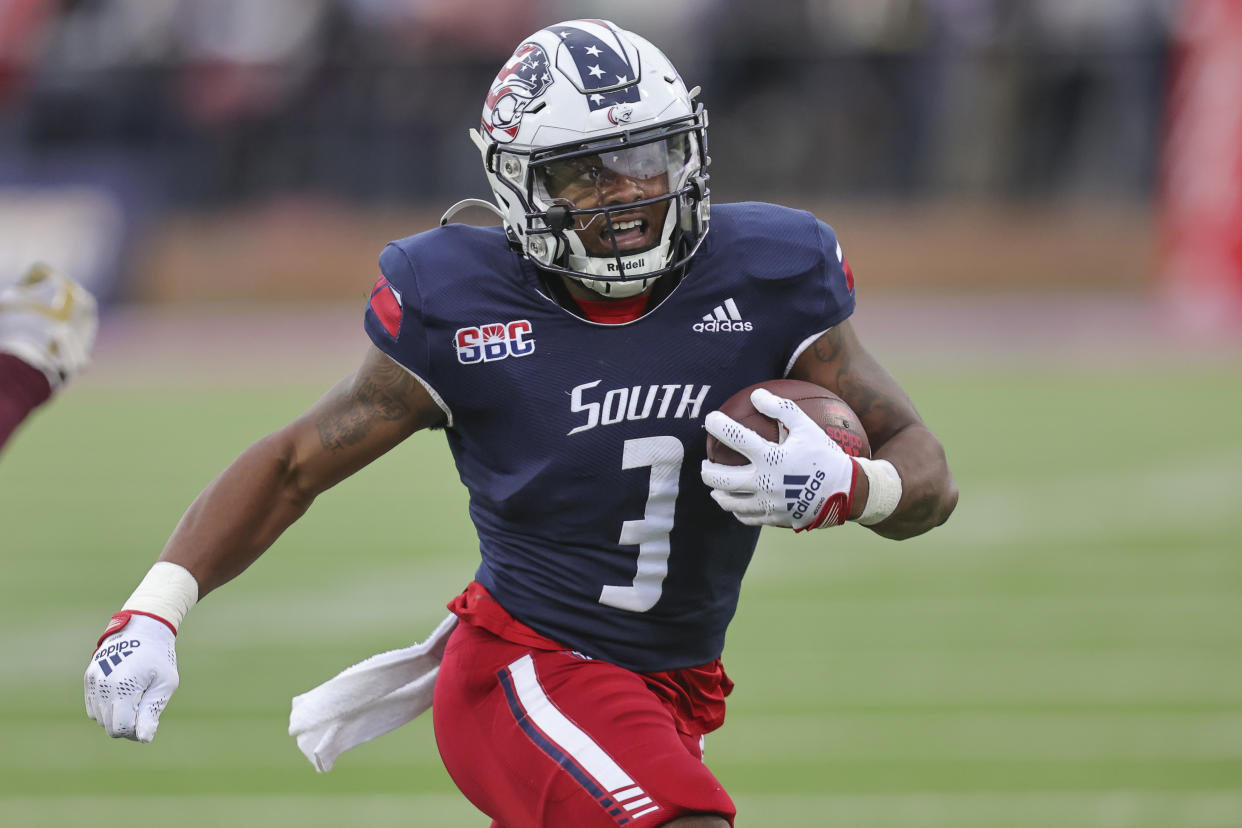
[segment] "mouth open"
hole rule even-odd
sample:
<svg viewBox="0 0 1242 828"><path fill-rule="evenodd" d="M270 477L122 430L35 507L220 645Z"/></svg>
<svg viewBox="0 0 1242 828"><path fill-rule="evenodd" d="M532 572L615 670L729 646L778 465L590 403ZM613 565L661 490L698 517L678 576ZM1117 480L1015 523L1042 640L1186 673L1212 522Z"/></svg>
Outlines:
<svg viewBox="0 0 1242 828"><path fill-rule="evenodd" d="M650 245L650 226L648 221L640 216L612 220L613 233L609 234L607 225L600 231L600 241L610 248L614 238L618 249L631 250Z"/></svg>

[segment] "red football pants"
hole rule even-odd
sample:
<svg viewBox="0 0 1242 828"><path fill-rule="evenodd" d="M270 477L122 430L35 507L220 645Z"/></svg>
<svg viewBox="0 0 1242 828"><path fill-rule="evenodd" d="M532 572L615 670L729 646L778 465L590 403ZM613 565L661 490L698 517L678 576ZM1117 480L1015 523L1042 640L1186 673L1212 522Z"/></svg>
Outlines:
<svg viewBox="0 0 1242 828"><path fill-rule="evenodd" d="M733 822L734 804L701 759L700 734L680 734L671 713L638 674L606 662L588 659L566 650L543 650L509 642L469 623L460 623L452 634L436 681L433 714L437 743L446 768L459 788L475 806L494 819L493 828L649 828L686 814L718 814Z"/></svg>

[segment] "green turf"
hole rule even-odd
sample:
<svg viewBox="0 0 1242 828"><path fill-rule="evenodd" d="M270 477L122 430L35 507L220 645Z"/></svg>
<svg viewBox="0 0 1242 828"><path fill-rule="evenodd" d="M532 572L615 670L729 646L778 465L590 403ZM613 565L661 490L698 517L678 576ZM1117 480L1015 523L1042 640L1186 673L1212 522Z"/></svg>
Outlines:
<svg viewBox="0 0 1242 828"><path fill-rule="evenodd" d="M925 417L946 443L963 495L951 523L923 538L894 545L855 526L805 536L766 531L725 650L737 686L725 728L707 740L707 760L740 804L739 826L1211 828L1242 825L1242 384L1224 365L1158 378L1137 370L1102 374L989 370L903 377ZM458 796L440 767L428 725L423 720L344 756L330 775L316 775L286 733L289 699L363 656L422 637L474 570L474 540L441 437L422 435L331 492L246 575L196 608L181 636L182 684L151 746L111 741L82 713L81 674L99 628L149 566L187 502L234 454L311 403L319 389L156 392L80 387L34 418L13 440L0 463L0 745L0 826L264 825L483 826L487 822Z"/></svg>

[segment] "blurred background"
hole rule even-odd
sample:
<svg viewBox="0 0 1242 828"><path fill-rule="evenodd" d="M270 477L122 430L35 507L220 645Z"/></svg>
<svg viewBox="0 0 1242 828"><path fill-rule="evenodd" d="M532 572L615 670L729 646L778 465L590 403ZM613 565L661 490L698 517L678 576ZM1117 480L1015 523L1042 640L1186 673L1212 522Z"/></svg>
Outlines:
<svg viewBox="0 0 1242 828"><path fill-rule="evenodd" d="M113 302L272 297L318 299L357 295L382 241L426 228L459 197L486 194L477 154L465 137L500 61L525 34L553 20L604 15L645 34L667 51L690 85L700 85L712 118L713 195L719 201L765 198L813 208L836 227L874 286L990 288L1064 286L1145 291L1156 283L1160 233L1155 214L1172 72L1179 39L1196 37L1176 0L707 0L606 2L452 0L4 0L0 12L0 263L10 272L32 256L50 258ZM1238 142L1228 106L1219 106L1201 129Z"/></svg>
<svg viewBox="0 0 1242 828"><path fill-rule="evenodd" d="M180 825L485 825L441 771L426 721L347 754L328 777L315 776L284 732L289 699L358 659L426 635L475 568L476 544L446 449L437 437L413 440L330 493L245 576L193 612L181 636L183 684L151 746L109 742L81 713L80 674L100 627L146 570L189 501L240 449L298 414L364 353L361 313L384 242L430 228L453 201L489 193L468 137L494 74L525 34L568 17L608 17L663 47L708 108L713 201L772 200L811 210L836 228L858 279L856 326L869 348L899 377L947 448L963 497L946 527L899 545L852 527L824 539L765 531L724 656L737 685L726 728L708 739L707 759L743 809L738 826L1221 828L1242 827L1242 280L1242 2L1235 0L548 0L0 0L0 280L46 260L88 285L103 302L94 366L18 431L0 466L0 822L6 826L127 825L176 817Z"/></svg>

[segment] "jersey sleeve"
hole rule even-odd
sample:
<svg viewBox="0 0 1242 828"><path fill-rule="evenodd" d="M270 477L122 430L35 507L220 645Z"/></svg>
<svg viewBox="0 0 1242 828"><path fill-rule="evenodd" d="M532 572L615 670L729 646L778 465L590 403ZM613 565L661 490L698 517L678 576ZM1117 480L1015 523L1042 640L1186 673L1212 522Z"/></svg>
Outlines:
<svg viewBox="0 0 1242 828"><path fill-rule="evenodd" d="M856 304L854 292L854 278L834 229L826 223L817 219L816 223L824 253L823 262L818 285L823 301L823 306L820 331L825 330L843 321L852 315Z"/></svg>
<svg viewBox="0 0 1242 828"><path fill-rule="evenodd" d="M804 274L799 294L803 298L800 309L790 316L798 321L791 325L794 336L782 376L787 376L800 355L825 331L848 319L856 307L853 276L833 228L816 218L814 224L819 250L816 266Z"/></svg>
<svg viewBox="0 0 1242 828"><path fill-rule="evenodd" d="M364 320L364 327L374 345L425 382L430 379L430 357L427 334L423 322L417 281L412 264L405 251L397 243L389 243L379 257L380 275L372 288Z"/></svg>

